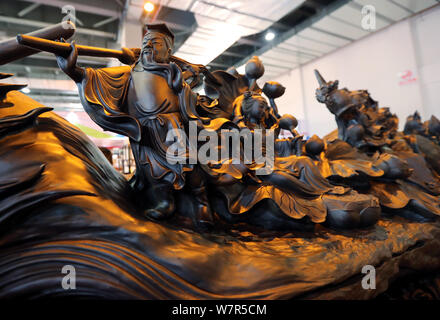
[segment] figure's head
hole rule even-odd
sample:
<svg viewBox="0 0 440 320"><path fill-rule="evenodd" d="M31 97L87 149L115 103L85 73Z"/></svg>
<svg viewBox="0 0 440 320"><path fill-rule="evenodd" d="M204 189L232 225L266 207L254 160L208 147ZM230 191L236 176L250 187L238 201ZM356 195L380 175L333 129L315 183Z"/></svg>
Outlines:
<svg viewBox="0 0 440 320"><path fill-rule="evenodd" d="M315 75L318 81L320 87L316 90L316 97L319 102L323 103L327 103L329 97L331 93L338 89L339 82L337 80L333 82L334 81L327 82L322 76L317 69L316 71L315 69Z"/></svg>
<svg viewBox="0 0 440 320"><path fill-rule="evenodd" d="M155 24L151 25L146 26L147 31L143 39L141 56L140 57L144 63L168 63L170 59L172 52L174 41L174 36L165 24Z"/></svg>
<svg viewBox="0 0 440 320"><path fill-rule="evenodd" d="M412 115L408 116L407 119L404 129L404 133L408 135L411 134L423 134L424 132L424 127L420 116L418 112L417 111Z"/></svg>
<svg viewBox="0 0 440 320"><path fill-rule="evenodd" d="M268 115L269 107L266 99L259 94L250 92L246 92L243 96L242 109L242 113L245 118L250 120L252 119L258 122L266 119Z"/></svg>
<svg viewBox="0 0 440 320"><path fill-rule="evenodd" d="M440 122L438 118L433 115L432 114L430 121L427 123L428 127L428 133L432 136L440 137Z"/></svg>

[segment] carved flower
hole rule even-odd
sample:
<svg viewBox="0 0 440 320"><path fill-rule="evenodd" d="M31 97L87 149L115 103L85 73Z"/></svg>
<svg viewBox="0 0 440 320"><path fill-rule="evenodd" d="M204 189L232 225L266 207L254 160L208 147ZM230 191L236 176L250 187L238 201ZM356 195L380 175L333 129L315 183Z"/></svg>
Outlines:
<svg viewBox="0 0 440 320"><path fill-rule="evenodd" d="M325 148L324 141L316 135L314 135L306 142L305 147L307 154L312 155L312 156L319 155L324 149Z"/></svg>
<svg viewBox="0 0 440 320"><path fill-rule="evenodd" d="M253 56L246 64L245 69L246 76L251 79L259 79L264 73L264 67L261 61L257 56Z"/></svg>
<svg viewBox="0 0 440 320"><path fill-rule="evenodd" d="M275 99L281 96L285 93L286 88L279 83L278 82L270 81L268 82L266 82L263 88L263 92L268 98Z"/></svg>
<svg viewBox="0 0 440 320"><path fill-rule="evenodd" d="M293 116L289 114L286 114L281 117L279 121L279 127L282 129L292 131L298 126L298 122L296 118Z"/></svg>

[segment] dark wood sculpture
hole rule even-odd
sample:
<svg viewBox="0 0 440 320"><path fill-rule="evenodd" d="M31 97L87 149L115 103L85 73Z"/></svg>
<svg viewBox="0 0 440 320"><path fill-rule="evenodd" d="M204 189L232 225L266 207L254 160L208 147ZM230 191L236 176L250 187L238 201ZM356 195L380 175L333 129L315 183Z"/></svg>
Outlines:
<svg viewBox="0 0 440 320"><path fill-rule="evenodd" d="M256 77L261 77L264 69L259 59L255 57L248 62L252 67L245 66L253 72L240 75L232 70L228 72L216 71L213 74L222 85L216 89L207 81L205 90L212 96L218 97L219 107L225 110L232 110L232 114L228 117L240 128L274 130L276 137L281 129L288 130L294 135L293 139L284 140L276 139L275 144L275 171L267 176L255 176L262 185L254 194L254 198L264 191L281 210L286 216L302 218L304 214L315 223L325 219L326 224L336 228L353 228L371 226L379 218L380 212L377 199L368 195L362 195L349 188L342 188L333 186L320 174L319 170L310 158L303 154L302 150L304 142L295 130L298 122L292 115L279 116L274 98L282 95L285 89L281 84L274 82L266 83L262 90L256 86ZM233 203L234 199L242 199L244 194L250 197L253 186L248 186L237 193L232 189L225 189L221 190L229 203ZM272 99L270 106L261 94L263 92ZM266 221L264 225L269 226L271 221ZM255 91L246 91L252 88Z"/></svg>
<svg viewBox="0 0 440 320"><path fill-rule="evenodd" d="M399 214L417 220L431 219L440 214L440 180L422 155L415 152L411 145L411 139L398 131L398 118L390 112L388 108L379 108L377 102L372 99L367 91L349 91L345 89L338 89L338 81L332 82L327 82L318 71L314 71L320 86L316 93L318 101L325 103L330 112L334 114L338 126L337 135L333 133L326 137L327 148L323 152L320 162L323 174L334 182L351 185L356 188L358 181L368 177L362 185L358 185L357 189L374 194L379 198L382 206L386 211Z"/></svg>
<svg viewBox="0 0 440 320"><path fill-rule="evenodd" d="M195 163L170 163L166 157L167 150L174 141L166 141L169 130L181 130L186 133L186 148L183 153L184 158L190 159L189 121L197 122L198 129L218 130L225 128L269 129L278 123L286 128L294 126L295 118L279 116L274 99L282 95L285 89L277 83L267 83L262 91L255 82L264 74L264 67L256 56L247 63L245 76L218 73L212 74L203 67L198 67L206 75L208 97L201 97L192 92L181 70L172 58L173 35L164 24L149 25L137 61L133 50L125 49L119 52L47 41L25 36L17 37L19 43L56 53L60 68L78 84L81 99L85 109L94 121L103 128L128 136L136 162L136 172L131 182L140 206L145 208L144 215L156 220L169 219L176 209L176 191L181 202L191 204L187 214L198 229L205 230L214 226L214 219L209 199L215 199L216 210L227 221L243 220L272 229L280 227L288 229L291 224L296 227L294 220L321 222L340 228L349 228L370 226L376 222L380 213L377 199L368 195L361 195L350 189L335 188L323 178L311 160L294 156L287 162L275 160L275 170L270 174L261 176L257 172L259 168L255 163L238 165L218 158L217 166L208 166ZM135 62L132 66L109 68L97 70L80 68L75 65L79 54L98 55L102 52L118 58L123 62ZM272 118L264 120L264 124L252 123L262 121L261 117L268 107L264 98L259 97L255 108L253 100L242 104L236 101L244 91L264 92L270 99ZM265 200L271 200L281 223L275 223L269 209L263 218L258 214L248 214L256 205ZM221 193L227 200L219 200L215 193ZM304 176L298 175L300 168L308 171ZM351 205L350 211L344 209L349 201ZM214 92L216 100L208 98ZM226 84L227 77L235 79ZM258 185L249 184L247 180L254 181ZM240 124L241 114L246 120Z"/></svg>
<svg viewBox="0 0 440 320"><path fill-rule="evenodd" d="M404 132L407 136L407 140L414 152L422 154L425 158L425 159L436 173L439 176L440 174L440 121L433 115L430 120L422 123L421 118L417 111L413 115L409 116L405 125Z"/></svg>
<svg viewBox="0 0 440 320"><path fill-rule="evenodd" d="M415 134L424 136L440 145L440 120L433 115L429 121L422 122L419 114L417 111L412 115L408 116L407 120L405 124L404 133L407 135Z"/></svg>
<svg viewBox="0 0 440 320"><path fill-rule="evenodd" d="M142 218L136 207L126 180L114 170L96 146L78 129L37 102L17 91L10 91L7 96L14 106L0 109L0 164L0 298L42 299L53 298L113 299L370 299L385 292L393 279L437 270L440 266L440 229L437 224L413 222L401 219L382 218L377 225L369 229L338 232L319 226L308 232L270 232L262 228L244 228L240 223L218 224L211 232L202 234L171 224L172 221L158 223ZM377 266L377 290L365 290L361 287L362 269L366 264ZM64 290L61 285L64 275L61 271L66 264L76 268L76 290ZM405 291L411 299L417 287L412 291Z"/></svg>
<svg viewBox="0 0 440 320"><path fill-rule="evenodd" d="M35 53L35 50L50 52L60 56L69 56L72 49L70 44L63 42L71 36L68 33L66 38L62 36L57 38L62 42L53 41L43 38L44 34L41 37L29 35L18 35L14 44L17 45L16 43L28 49L31 53ZM141 50L140 48L123 48L119 50L79 45L76 48L78 55L101 57L114 58L118 59L122 63L128 65L134 64L139 58ZM209 70L205 66L197 64L192 64L180 58L171 55L169 58L170 62L177 64L182 69L183 78L187 81L191 88L199 85L199 74L203 73L207 78L211 77ZM41 35L39 33L35 35ZM213 78L211 81L215 81Z"/></svg>
<svg viewBox="0 0 440 320"><path fill-rule="evenodd" d="M439 180L421 155L414 152L409 139L397 131L397 118L377 106L366 91L337 90L337 83L328 83L320 76L321 87L318 96L336 116L341 129L339 139L313 137L307 141L295 130L299 122L293 115L279 115L275 100L286 91L280 83L268 82L260 89L256 81L264 74L264 66L257 56L249 60L244 76L233 70L209 72L206 68L172 56L173 35L164 24L149 26L141 49L124 49L117 51L66 44L58 35L59 42L24 36L17 38L22 45L56 53L59 67L77 83L85 111L101 128L129 136L136 163L136 175L129 182L113 169L99 149L79 130L37 102L14 89L22 88L4 84L0 105L0 171L0 297L46 298L71 296L88 298L193 299L238 298L242 299L307 298L372 298L386 290L389 280L400 276L400 267L417 272L440 268L440 229L436 223L419 223L380 215L381 209L419 221L435 220L438 213ZM219 140L226 138L221 129L248 130L250 139L239 143L239 162L220 157L206 164L200 162L170 163L165 155L172 142L167 139L168 129L184 132L189 140L191 123L196 123L196 134L207 128ZM261 132L267 137L274 131L274 156L271 170L262 173L260 163L245 156L246 148ZM75 64L78 54L101 54L114 57L130 65L102 69L80 68ZM367 264L377 266L381 288L365 291L354 278L360 278L362 267ZM61 287L61 268L67 264L77 266L77 290L67 291ZM203 76L206 96L197 95L190 89L200 83ZM281 129L291 131L293 138L276 139ZM270 139L264 139L260 147L266 154L270 148ZM182 154L190 160L192 151L187 143ZM197 151L203 146L196 142Z"/></svg>

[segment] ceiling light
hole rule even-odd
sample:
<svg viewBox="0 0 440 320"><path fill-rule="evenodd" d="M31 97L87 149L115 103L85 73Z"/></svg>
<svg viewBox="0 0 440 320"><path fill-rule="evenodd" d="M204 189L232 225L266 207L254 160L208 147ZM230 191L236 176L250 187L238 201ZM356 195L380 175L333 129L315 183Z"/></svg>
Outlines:
<svg viewBox="0 0 440 320"><path fill-rule="evenodd" d="M265 38L266 41L272 41L275 37L275 33L271 32L267 32L269 33L266 33Z"/></svg>
<svg viewBox="0 0 440 320"><path fill-rule="evenodd" d="M76 113L74 112L69 112L66 117L65 119L70 122L70 123L75 124L79 123L79 119Z"/></svg>
<svg viewBox="0 0 440 320"><path fill-rule="evenodd" d="M150 13L155 9L155 5L154 4L150 2L146 2L144 5L144 10L149 13Z"/></svg>

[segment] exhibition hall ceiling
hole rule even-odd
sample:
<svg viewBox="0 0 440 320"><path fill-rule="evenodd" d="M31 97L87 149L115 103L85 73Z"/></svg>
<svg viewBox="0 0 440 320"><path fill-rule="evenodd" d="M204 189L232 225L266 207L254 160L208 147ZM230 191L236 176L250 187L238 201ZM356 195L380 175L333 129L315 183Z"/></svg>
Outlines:
<svg viewBox="0 0 440 320"><path fill-rule="evenodd" d="M192 62L208 65L211 70L226 69L232 66L239 68L253 55L258 55L264 62L266 71L265 79L274 78L403 19L439 3L440 0L251 0L151 0L155 5L154 11L147 16L144 11L145 0L16 0L0 2L0 40L5 39L59 22L63 15L60 8L71 4L76 10L77 22L76 43L111 48L118 48L125 43L126 37L139 37L123 31L124 21L141 29L143 23L151 21L167 23L176 35L176 55ZM30 84L30 95L43 103L65 110L81 108L75 86L58 68L53 54L41 53L2 67L0 71L15 73L17 81L25 81ZM372 5L376 11L376 29L366 31L362 24L362 7ZM104 58L80 57L80 63L85 66L104 67L114 62Z"/></svg>
<svg viewBox="0 0 440 320"><path fill-rule="evenodd" d="M438 0L356 0L352 1L335 1L321 12L291 29L277 35L274 40L267 43L253 52L252 55L258 55L266 66L265 78L273 78L320 57L382 29L414 14L438 4ZM375 7L376 12L375 29L366 31L362 24L362 9L367 5ZM250 56L234 63L236 67L241 66Z"/></svg>
<svg viewBox="0 0 440 320"><path fill-rule="evenodd" d="M303 0L253 1L182 1L174 0L169 3L170 6L174 6L180 9L193 11L197 21L198 27L177 52L176 55L188 60L204 64L208 64L242 37L261 32L269 27L304 2Z"/></svg>
<svg viewBox="0 0 440 320"><path fill-rule="evenodd" d="M266 76L273 77L290 70L300 65L320 57L350 43L382 29L396 22L439 3L439 1L433 0L357 0L353 1L346 1L347 3L341 6L330 13L325 15L317 21L312 22L302 30L294 30L288 31L273 43L267 45L256 52L262 60L270 64L266 69ZM362 8L367 5L372 5L376 10L376 29L372 30L365 30L362 26Z"/></svg>

